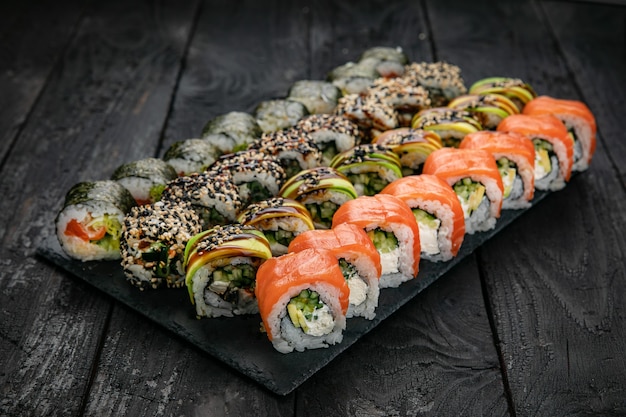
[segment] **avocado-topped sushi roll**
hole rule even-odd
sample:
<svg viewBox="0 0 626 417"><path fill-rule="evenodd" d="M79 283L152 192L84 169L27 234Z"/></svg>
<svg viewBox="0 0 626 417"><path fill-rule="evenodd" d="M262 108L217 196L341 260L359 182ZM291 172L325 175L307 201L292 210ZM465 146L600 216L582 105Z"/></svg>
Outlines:
<svg viewBox="0 0 626 417"><path fill-rule="evenodd" d="M342 95L341 91L338 87L327 81L317 80L302 80L294 82L288 93L287 99L300 102L304 104L310 114L327 114L332 113L337 104L338 100Z"/></svg>
<svg viewBox="0 0 626 417"><path fill-rule="evenodd" d="M201 138L209 141L213 143L224 153L231 153L246 149L249 144L261 136L262 131L256 119L253 115L243 112L237 112L233 111L218 116L208 121L203 129Z"/></svg>
<svg viewBox="0 0 626 417"><path fill-rule="evenodd" d="M298 201L306 207L310 214L316 228L322 229L326 229L330 228L333 216L338 207L347 201L358 197L357 193L353 185L346 176L342 174L333 168L327 167L318 167L311 169L302 171L295 176L287 180L279 192L280 196Z"/></svg>
<svg viewBox="0 0 626 417"><path fill-rule="evenodd" d="M345 175L352 183L358 195L366 195L370 196L378 193L388 184L397 179L402 177L402 171L400 159L390 148L382 145L374 144L357 145L349 150L336 155L331 162L330 166Z"/></svg>
<svg viewBox="0 0 626 417"><path fill-rule="evenodd" d="M391 105L377 97L368 95L364 96L356 94L350 94L339 99L338 105L333 114L344 117L356 124L361 132L363 138L369 141L383 131L399 127L399 116L397 112Z"/></svg>
<svg viewBox="0 0 626 417"><path fill-rule="evenodd" d="M357 62L348 62L333 69L328 76L328 80L340 89L343 95L356 94L361 94L366 92L368 88L372 85L374 80L380 76L377 68L381 61L377 58L363 58Z"/></svg>
<svg viewBox="0 0 626 417"><path fill-rule="evenodd" d="M448 105L449 108L466 111L472 114L476 118L483 128L490 130L495 130L500 122L505 118L513 114L519 114L519 110L515 103L505 96L500 94L486 94L482 95L474 94L467 94L453 99Z"/></svg>
<svg viewBox="0 0 626 417"><path fill-rule="evenodd" d="M121 165L112 174L111 179L116 181L129 190L138 205L152 203L159 201L162 192L168 182L178 177L176 170L164 161L157 158L146 158Z"/></svg>
<svg viewBox="0 0 626 417"><path fill-rule="evenodd" d="M369 48L362 53L358 61L370 60L374 59L378 61L375 67L377 72L381 77L390 78L401 76L405 70L405 65L409 64L409 59L405 52L399 47L376 46Z"/></svg>
<svg viewBox="0 0 626 417"><path fill-rule="evenodd" d="M134 207L124 220L120 245L121 263L128 282L142 290L149 288L158 288L165 285L169 287L184 287L185 272L183 262L185 247L190 238L201 231L200 220L187 202L173 203L160 201L153 204Z"/></svg>
<svg viewBox="0 0 626 417"><path fill-rule="evenodd" d="M520 79L508 77L490 77L476 81L469 89L469 94L478 94L482 95L489 94L499 94L505 96L515 103L521 113L526 103L538 96L531 85Z"/></svg>
<svg viewBox="0 0 626 417"><path fill-rule="evenodd" d="M258 304L254 293L256 284L256 273L260 265L272 256L269 243L262 232L251 226L230 224L223 226L217 226L194 236L188 243L185 250L186 286L198 317L216 317L258 313Z"/></svg>
<svg viewBox="0 0 626 417"><path fill-rule="evenodd" d="M261 102L255 110L255 114L256 120L261 129L264 133L273 132L292 127L296 124L298 120L309 114L305 105L301 102L289 99L275 99Z"/></svg>
<svg viewBox="0 0 626 417"><path fill-rule="evenodd" d="M229 172L220 173L195 173L188 176L180 177L168 183L162 195L162 201L174 202L187 201L199 217L203 231L217 225L222 225L236 221L237 214L243 207L239 192Z"/></svg>
<svg viewBox="0 0 626 417"><path fill-rule="evenodd" d="M346 315L349 303L349 288L339 266L338 262L331 252L317 249L308 249L269 259L258 268L255 291L264 328L273 346L278 352L287 353L309 349L325 348L342 341L346 323Z"/></svg>
<svg viewBox="0 0 626 417"><path fill-rule="evenodd" d="M400 159L403 175L412 175L420 173L424 162L429 154L443 146L441 139L438 134L433 131L403 127L386 131L375 138L373 143L390 148Z"/></svg>
<svg viewBox="0 0 626 417"><path fill-rule="evenodd" d="M106 180L91 182L82 182L75 185L67 192L63 206L56 218L55 223L57 237L64 252L71 257L82 261L101 260L114 260L120 258L119 246L123 220L126 215L136 203L128 190L115 181Z"/></svg>
<svg viewBox="0 0 626 417"><path fill-rule="evenodd" d="M348 150L357 144L360 139L360 133L356 124L341 116L325 114L317 114L306 116L297 123L294 129L307 135L311 138L322 153L322 165L328 166L333 157L338 153Z"/></svg>
<svg viewBox="0 0 626 417"><path fill-rule="evenodd" d="M413 129L422 129L436 132L440 137L444 146L449 147L457 147L461 141L467 134L483 130L482 126L478 121L470 112L443 107L422 110L413 117L412 126Z"/></svg>
<svg viewBox="0 0 626 417"><path fill-rule="evenodd" d="M403 77L389 79L385 78L381 78L374 81L372 87L368 90L367 94L375 98L388 104L398 112L398 118L400 126L409 126L413 115L418 112L431 106L431 101L428 91L421 86L413 84Z"/></svg>
<svg viewBox="0 0 626 417"><path fill-rule="evenodd" d="M423 87L428 91L432 107L446 106L452 99L464 94L467 92L461 73L461 69L457 66L444 62L435 62L433 63L421 62L411 64L406 67L406 71L402 77L409 81L412 85L419 85Z"/></svg>
<svg viewBox="0 0 626 417"><path fill-rule="evenodd" d="M240 224L252 226L263 232L266 238L268 239L273 256L278 256L287 253L287 248L294 237L305 231L314 229L314 225L309 212L305 206L292 199L287 199L280 197L275 197L270 199L250 204L245 210L241 212L237 219Z"/></svg>
<svg viewBox="0 0 626 417"><path fill-rule="evenodd" d="M249 150L221 156L214 164L210 166L207 172L211 174L216 174L227 172L231 174L234 183L237 187L244 207L253 202L264 200L277 195L280 188L285 180L285 173L283 168L275 157L263 153L255 150Z"/></svg>
<svg viewBox="0 0 626 417"><path fill-rule="evenodd" d="M202 172L218 158L223 153L216 145L209 141L202 139L194 139L196 138L174 142L165 153L163 159L168 164L173 167L179 176L184 176L189 174Z"/></svg>
<svg viewBox="0 0 626 417"><path fill-rule="evenodd" d="M249 149L253 149L274 157L278 160L285 172L287 179L302 170L312 168L320 165L322 161L322 154L311 137L306 134L295 129L287 129L274 132L266 133L257 141L250 145Z"/></svg>

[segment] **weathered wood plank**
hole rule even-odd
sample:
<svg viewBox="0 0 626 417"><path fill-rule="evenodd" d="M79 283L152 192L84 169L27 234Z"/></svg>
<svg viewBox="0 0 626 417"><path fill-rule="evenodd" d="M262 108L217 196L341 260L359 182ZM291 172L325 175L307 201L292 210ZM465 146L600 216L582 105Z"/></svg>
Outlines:
<svg viewBox="0 0 626 417"><path fill-rule="evenodd" d="M155 152L180 66L180 59L193 19L194 3L182 6L177 2L142 3L130 4L121 0L97 4L82 20L74 42L61 59L1 171L0 232L0 253L3 263L0 279L0 334L0 386L1 392L0 415L78 415L90 384L91 372L110 309L110 302L95 291L68 278L65 274L33 257L35 248L50 231L53 220L65 193L72 184L81 180L107 178L122 159L144 157L147 151Z"/></svg>

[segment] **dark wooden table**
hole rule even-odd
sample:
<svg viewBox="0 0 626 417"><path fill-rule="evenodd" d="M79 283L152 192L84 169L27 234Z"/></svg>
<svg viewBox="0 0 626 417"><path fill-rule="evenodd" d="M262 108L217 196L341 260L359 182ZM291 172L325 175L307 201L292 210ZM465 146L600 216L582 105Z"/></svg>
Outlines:
<svg viewBox="0 0 626 417"><path fill-rule="evenodd" d="M0 4L0 416L160 416L255 416L409 416L486 415L539 416L626 415L626 143L623 127L626 103L626 7L615 3L556 1L261 1L83 1L7 0ZM120 163L148 156L160 156L172 142L198 136L206 120L232 110L251 112L260 100L284 96L292 83L300 79L323 79L331 68L357 58L364 49L376 45L401 46L413 61L444 60L461 66L467 84L490 75L520 76L542 94L585 101L598 118L599 144L590 170L575 177L565 189L547 197L287 396L276 395L121 304L35 255L38 246L51 232L53 220L69 187L78 181L107 178Z"/></svg>

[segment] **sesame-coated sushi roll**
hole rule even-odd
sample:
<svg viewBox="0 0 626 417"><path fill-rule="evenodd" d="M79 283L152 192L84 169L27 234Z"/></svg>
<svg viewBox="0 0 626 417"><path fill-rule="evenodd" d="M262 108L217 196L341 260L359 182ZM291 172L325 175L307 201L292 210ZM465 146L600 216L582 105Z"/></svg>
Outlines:
<svg viewBox="0 0 626 417"><path fill-rule="evenodd" d="M253 202L267 199L276 196L285 179L285 174L284 170L276 158L258 151L249 150L221 156L214 164L210 166L207 172L212 174L228 172L232 175L233 181L238 188L242 203L244 207Z"/></svg>
<svg viewBox="0 0 626 417"><path fill-rule="evenodd" d="M461 141L467 134L483 130L482 126L478 121L470 112L443 107L426 109L416 114L412 121L412 128L428 130L437 133L440 137L444 146L449 147L457 147Z"/></svg>
<svg viewBox="0 0 626 417"><path fill-rule="evenodd" d="M511 132L507 133L501 132L482 131L467 135L460 144L460 149L484 149L493 155L501 175L504 189L502 209L518 209L530 207L535 188L534 183L534 172L535 150L533 144L525 136Z"/></svg>
<svg viewBox="0 0 626 417"><path fill-rule="evenodd" d="M419 85L425 88L429 93L430 100L433 107L445 106L452 99L466 93L466 89L459 67L445 62L436 62L432 63L422 62L420 63L413 63L407 66L403 78L407 79L412 85Z"/></svg>
<svg viewBox="0 0 626 417"><path fill-rule="evenodd" d="M231 175L227 171L223 173L195 173L188 176L180 177L168 183L162 195L162 201L178 202L183 201L188 202L199 217L203 231L217 225L222 225L235 222L238 213L243 207L237 188Z"/></svg>
<svg viewBox="0 0 626 417"><path fill-rule="evenodd" d="M423 174L429 174L438 176L452 186L463 208L466 233L471 234L482 231L486 231L494 228L497 220L500 216L503 196L503 187L502 180L495 161L491 154L486 151L478 149L467 149L443 148L430 154L424 165Z"/></svg>
<svg viewBox="0 0 626 417"><path fill-rule="evenodd" d="M322 154L311 137L295 129L286 129L278 131L266 133L258 140L250 145L249 149L257 150L265 154L275 157L284 169L286 177L289 178L302 170L313 168L320 165L322 161Z"/></svg>
<svg viewBox="0 0 626 417"><path fill-rule="evenodd" d="M172 180L178 177L176 170L164 161L156 158L146 158L121 165L112 174L111 179L116 181L129 190L138 205L153 203L160 200L161 194L167 183Z"/></svg>
<svg viewBox="0 0 626 417"><path fill-rule="evenodd" d="M535 150L535 188L541 190L548 190L555 191L564 188L571 175L573 163L574 147L573 141L564 124L556 117L548 114L536 115L519 114L507 117L498 126L497 131L512 132L523 135L532 140Z"/></svg>
<svg viewBox="0 0 626 417"><path fill-rule="evenodd" d="M370 96L389 105L397 111L400 126L409 126L413 115L418 112L431 106L431 102L428 91L421 86L413 84L405 78L398 77L389 79L385 78L376 79L372 86L366 93Z"/></svg>
<svg viewBox="0 0 626 417"><path fill-rule="evenodd" d="M378 194L374 196L363 196L347 202L338 209L333 218L332 228L344 223L354 224L365 231L372 241L380 255L381 261L382 273L379 284L380 288L398 287L402 283L416 278L419 270L420 252L419 228L416 220L409 206L402 200L392 195L386 194Z"/></svg>
<svg viewBox="0 0 626 417"><path fill-rule="evenodd" d="M209 141L216 145L222 152L222 154L235 152L246 149L249 144L261 136L262 131L254 116L244 112L237 112L233 111L218 116L208 121L203 129L201 138Z"/></svg>
<svg viewBox="0 0 626 417"><path fill-rule="evenodd" d="M287 353L327 347L341 342L346 325L346 315L349 303L349 288L334 255L330 252L316 249L307 249L270 259L263 263L257 272L256 295L264 328L273 346L278 352Z"/></svg>
<svg viewBox="0 0 626 417"><path fill-rule="evenodd" d="M198 317L214 317L253 314L258 312L258 305L255 297L256 275L258 267L271 256L269 244L263 233L251 226L231 224L213 228L196 235L189 241L185 250L186 286Z"/></svg>
<svg viewBox="0 0 626 417"><path fill-rule="evenodd" d="M505 96L500 94L486 94L482 95L476 94L467 94L453 99L448 105L449 108L466 111L472 114L485 129L490 130L495 130L500 122L505 118L513 114L519 114L519 110L515 103Z"/></svg>
<svg viewBox="0 0 626 417"><path fill-rule="evenodd" d="M237 217L238 222L244 225L252 226L263 232L270 245L271 251L273 256L277 256L285 254L291 241L297 236L305 231L314 229L314 225L309 212L305 206L292 199L287 199L280 197L276 197L251 204Z"/></svg>
<svg viewBox="0 0 626 417"><path fill-rule="evenodd" d="M515 103L519 110L521 112L527 103L537 96L537 95L533 88L529 84L518 78L502 77L490 77L476 81L470 88L468 93L473 94L478 94L482 95L489 94L499 94L505 96Z"/></svg>
<svg viewBox="0 0 626 417"><path fill-rule="evenodd" d="M574 163L572 169L574 171L583 171L587 169L595 151L596 145L596 132L597 130L595 118L587 106L580 101L572 100L558 99L546 96L541 96L530 101L524 108L523 114L533 115L544 114L550 114L556 117L562 121L568 130L574 141Z"/></svg>
<svg viewBox="0 0 626 417"><path fill-rule="evenodd" d="M280 196L298 201L306 207L310 214L316 229L326 229L330 228L333 216L338 207L348 201L358 197L356 190L347 177L333 168L327 167L319 167L302 171L295 176L287 180L279 192Z"/></svg>
<svg viewBox="0 0 626 417"><path fill-rule="evenodd" d="M341 116L326 114L315 114L302 118L296 125L294 129L307 135L311 138L322 153L322 165L328 166L333 157L338 153L348 150L357 144L360 139L360 135L358 127L356 124Z"/></svg>
<svg viewBox="0 0 626 417"><path fill-rule="evenodd" d="M134 207L124 220L120 245L121 263L128 282L142 290L148 288L156 288L166 285L170 287L183 287L185 280L185 273L183 261L185 247L190 238L201 231L200 221L195 213L187 203L168 203L159 201L155 203L142 206Z"/></svg>
<svg viewBox="0 0 626 417"><path fill-rule="evenodd" d="M223 152L215 145L209 141L202 139L186 139L188 140L178 141L172 144L164 154L163 160L173 167L179 176L184 176L189 174L202 172L218 158Z"/></svg>
<svg viewBox="0 0 626 417"><path fill-rule="evenodd" d="M384 146L389 147L400 159L403 175L412 175L420 173L424 162L429 154L443 146L441 139L437 133L428 130L407 128L406 127L385 131L374 139L373 143Z"/></svg>
<svg viewBox="0 0 626 417"><path fill-rule="evenodd" d="M370 196L379 192L388 184L397 179L402 177L401 162L397 155L388 147L376 144L365 144L356 146L349 150L336 155L331 162L330 166L345 175L353 183L358 195L366 195Z"/></svg>
<svg viewBox="0 0 626 417"><path fill-rule="evenodd" d="M115 181L105 180L106 181L82 182L75 185L66 194L64 204L56 218L55 223L56 233L61 246L65 253L71 257L82 261L99 260L112 260L120 258L119 246L123 220L125 215L135 206L135 201L128 190Z"/></svg>
<svg viewBox="0 0 626 417"><path fill-rule="evenodd" d="M309 114L305 105L298 101L287 99L276 99L261 102L255 109L255 114L256 120L261 129L264 133L277 131L294 126L300 119Z"/></svg>
<svg viewBox="0 0 626 417"><path fill-rule="evenodd" d="M356 124L361 132L363 140L369 141L383 131L399 127L399 117L398 113L391 105L377 97L368 95L349 94L340 99L336 108L334 114L344 117Z"/></svg>
<svg viewBox="0 0 626 417"><path fill-rule="evenodd" d="M436 262L441 261L448 261L457 255L464 239L465 231L465 223L463 210L459 200L451 186L441 178L433 175L421 174L402 178L388 185L381 193L394 195L405 202L411 209L416 219L419 229L421 252L421 258Z"/></svg>
<svg viewBox="0 0 626 417"><path fill-rule="evenodd" d="M345 223L328 230L314 230L305 232L297 236L289 245L289 252L297 252L307 249L323 249L331 251L337 259L350 291L347 317L363 317L370 320L374 318L379 296L379 281L382 270L379 254L371 240L363 230L356 225Z"/></svg>
<svg viewBox="0 0 626 417"><path fill-rule="evenodd" d="M300 102L304 104L310 114L327 114L332 113L337 104L338 100L342 94L339 88L327 81L315 80L301 80L295 82L289 90L287 99Z"/></svg>

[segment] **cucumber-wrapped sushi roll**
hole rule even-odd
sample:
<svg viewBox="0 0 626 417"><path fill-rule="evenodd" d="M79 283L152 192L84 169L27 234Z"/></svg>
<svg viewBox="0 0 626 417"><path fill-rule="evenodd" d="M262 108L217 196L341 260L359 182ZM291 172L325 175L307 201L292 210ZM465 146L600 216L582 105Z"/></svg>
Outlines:
<svg viewBox="0 0 626 417"><path fill-rule="evenodd" d="M392 195L386 194L378 194L374 196L362 196L347 202L338 209L333 218L332 228L344 223L354 224L365 231L372 241L380 255L381 261L382 273L379 284L380 288L397 287L402 283L418 277L420 254L421 250L420 245L418 224L409 206L402 200Z"/></svg>
<svg viewBox="0 0 626 417"><path fill-rule="evenodd" d="M436 62L432 63L423 62L419 63L413 63L407 66L403 78L407 79L412 85L420 85L428 91L432 107L446 106L452 99L464 94L467 92L459 67L445 62Z"/></svg>
<svg viewBox="0 0 626 417"><path fill-rule="evenodd" d="M360 135L358 127L356 124L341 116L326 114L314 114L303 118L293 128L307 135L311 138L322 153L322 165L328 166L333 157L338 153L348 150L357 144L360 139Z"/></svg>
<svg viewBox="0 0 626 417"><path fill-rule="evenodd" d="M262 131L256 119L253 115L243 112L237 112L233 111L218 116L208 121L203 129L201 138L206 140L214 144L220 149L223 154L235 152L243 150L252 142L261 136Z"/></svg>
<svg viewBox="0 0 626 417"><path fill-rule="evenodd" d="M332 113L337 104L338 100L342 94L340 89L328 81L316 80L301 80L295 82L289 90L287 99L300 102L304 104L310 114L327 114Z"/></svg>
<svg viewBox="0 0 626 417"><path fill-rule="evenodd" d="M432 131L439 135L445 147L457 147L461 141L467 134L483 130L482 126L472 114L466 111L452 109L445 107L439 107L424 110L416 114L412 121L412 129L422 129Z"/></svg>
<svg viewBox="0 0 626 417"><path fill-rule="evenodd" d="M253 202L267 199L276 196L285 179L285 174L284 170L276 158L258 151L252 150L248 150L222 156L214 164L210 166L207 172L211 174L217 174L228 172L232 175L233 181L237 187L244 207Z"/></svg>
<svg viewBox="0 0 626 417"><path fill-rule="evenodd" d="M124 220L120 245L121 263L128 282L142 290L148 288L156 288L166 285L170 287L183 287L185 280L185 273L183 259L185 247L190 238L201 231L200 220L187 202L173 203L159 201L155 203L132 208Z"/></svg>
<svg viewBox="0 0 626 417"><path fill-rule="evenodd" d="M255 109L255 114L256 120L261 129L264 133L277 131L289 128L295 125L300 119L309 114L305 105L298 101L287 99L275 99L261 102Z"/></svg>
<svg viewBox="0 0 626 417"><path fill-rule="evenodd" d="M278 194L285 198L296 200L305 206L311 215L315 228L322 229L330 228L333 216L338 207L347 201L357 198L357 193L352 183L342 174L333 168L327 167L319 167L305 170L287 180Z"/></svg>
<svg viewBox="0 0 626 417"><path fill-rule="evenodd" d="M412 175L420 173L424 162L429 154L443 146L441 139L437 133L428 130L407 128L406 127L385 131L374 139L373 143L384 146L389 147L400 159L403 175Z"/></svg>
<svg viewBox="0 0 626 417"><path fill-rule="evenodd" d="M574 171L583 171L587 169L590 163L596 147L596 130L597 130L595 118L587 106L580 101L572 100L558 99L546 96L541 96L530 101L524 108L523 113L529 115L550 114L556 117L562 121L568 130L574 141L574 163L572 169Z"/></svg>
<svg viewBox="0 0 626 417"><path fill-rule="evenodd" d="M228 171L221 173L195 173L188 176L180 177L168 183L162 195L162 201L174 202L187 201L199 217L203 231L217 225L222 225L235 222L238 213L243 207L238 189Z"/></svg>
<svg viewBox="0 0 626 417"><path fill-rule="evenodd" d="M343 95L358 94L365 93L372 84L376 78L380 77L380 73L376 70L381 61L377 58L370 57L362 59L357 62L348 62L333 69L328 75L328 80L340 89Z"/></svg>
<svg viewBox="0 0 626 417"><path fill-rule="evenodd" d="M371 240L363 230L356 225L345 223L328 230L315 230L304 232L293 239L289 246L289 252L297 252L307 249L323 249L331 251L337 259L340 267L350 289L349 302L347 317L363 317L370 320L374 318L379 296L379 281L382 270L379 253Z"/></svg>
<svg viewBox="0 0 626 417"><path fill-rule="evenodd" d="M216 145L209 141L202 139L194 139L196 138L174 142L165 153L163 159L168 164L173 167L179 176L183 176L192 174L202 172L209 166L223 153Z"/></svg>
<svg viewBox="0 0 626 417"><path fill-rule="evenodd" d="M273 257L285 254L291 241L297 236L305 231L314 229L314 225L309 212L305 206L294 200L280 197L277 197L250 204L245 210L241 212L237 219L240 224L252 226L263 232L269 243Z"/></svg>
<svg viewBox="0 0 626 417"><path fill-rule="evenodd" d="M263 233L251 226L232 224L213 228L196 235L189 241L185 250L186 286L198 317L214 317L253 314L258 312L258 304L255 296L256 276L257 270L262 263L271 257L270 245Z"/></svg>
<svg viewBox="0 0 626 417"><path fill-rule="evenodd" d="M374 59L378 61L375 67L377 72L381 77L390 78L401 76L405 70L405 65L409 64L409 59L405 52L399 47L376 46L369 48L362 53L358 61L362 61Z"/></svg>
<svg viewBox="0 0 626 417"><path fill-rule="evenodd" d="M421 258L436 262L441 261L448 261L457 255L464 239L465 231L465 225L463 209L457 196L450 185L442 179L433 175L422 174L405 177L395 181L383 189L381 193L394 195L405 202L411 209L416 219L419 229L421 252Z"/></svg>
<svg viewBox="0 0 626 417"><path fill-rule="evenodd" d="M57 237L64 252L71 257L82 261L101 260L114 260L120 258L119 243L124 217L136 203L128 190L115 181L105 180L92 182L82 182L75 185L66 194L63 206L56 218L55 223Z"/></svg>
<svg viewBox="0 0 626 417"><path fill-rule="evenodd" d="M490 130L495 130L500 122L505 118L513 114L519 114L519 110L515 103L505 96L500 94L486 94L482 95L476 94L467 94L453 99L448 105L449 108L466 111L472 114L476 118L483 128Z"/></svg>
<svg viewBox="0 0 626 417"><path fill-rule="evenodd" d="M405 78L397 77L399 78L380 78L374 81L372 87L368 89L367 94L390 105L398 114L399 126L409 126L413 115L423 109L431 107L431 102L428 91L421 86L413 84Z"/></svg>
<svg viewBox="0 0 626 417"><path fill-rule="evenodd" d="M399 116L397 112L391 105L377 97L367 95L363 96L356 94L351 94L340 98L334 113L336 115L344 117L356 124L361 132L363 139L368 139L369 141L383 131L399 127Z"/></svg>
<svg viewBox="0 0 626 417"><path fill-rule="evenodd" d="M295 129L290 128L274 132L264 133L262 137L257 141L250 145L249 149L253 149L274 157L278 160L285 172L286 177L289 178L302 170L313 168L320 165L322 161L322 154L311 137L306 134Z"/></svg>
<svg viewBox="0 0 626 417"><path fill-rule="evenodd" d="M365 144L356 146L349 150L336 155L331 162L330 166L345 175L352 183L358 195L365 195L370 196L378 193L388 184L397 179L402 177L402 170L400 160L396 154L388 147L376 144Z"/></svg>
<svg viewBox="0 0 626 417"><path fill-rule="evenodd" d="M430 154L424 165L423 174L429 174L438 176L451 185L459 200L463 209L466 233L471 234L482 231L486 231L494 228L497 220L500 216L502 206L503 192L502 180L495 161L491 154L486 151L478 149L467 149L443 148Z"/></svg>
<svg viewBox="0 0 626 417"><path fill-rule="evenodd" d="M264 328L271 343L278 352L287 353L327 347L341 342L346 325L346 315L349 303L349 288L334 255L330 252L316 249L307 249L302 251L290 253L267 260L258 268L256 287L255 291Z"/></svg>
<svg viewBox="0 0 626 417"><path fill-rule="evenodd" d="M162 192L168 182L178 177L176 170L164 161L157 158L146 158L121 165L112 174L111 179L116 181L129 190L138 205L152 203L159 201Z"/></svg>
<svg viewBox="0 0 626 417"><path fill-rule="evenodd" d="M538 95L529 84L518 78L502 77L489 77L477 81L470 87L469 92L471 94L478 94L482 95L489 94L499 94L505 96L515 103L519 110L521 112L526 104Z"/></svg>
<svg viewBox="0 0 626 417"><path fill-rule="evenodd" d="M504 189L502 209L515 209L528 208L534 195L534 172L535 150L532 142L523 136L512 132L508 133L502 132L481 131L467 135L460 144L460 149L484 149L493 155L501 175Z"/></svg>
<svg viewBox="0 0 626 417"><path fill-rule="evenodd" d="M541 190L548 190L555 191L564 188L571 175L573 163L574 147L573 140L562 122L554 116L546 114L542 115L531 115L521 114L508 117L499 124L497 130L504 132L513 132L521 134L532 140L535 150L535 188Z"/></svg>

